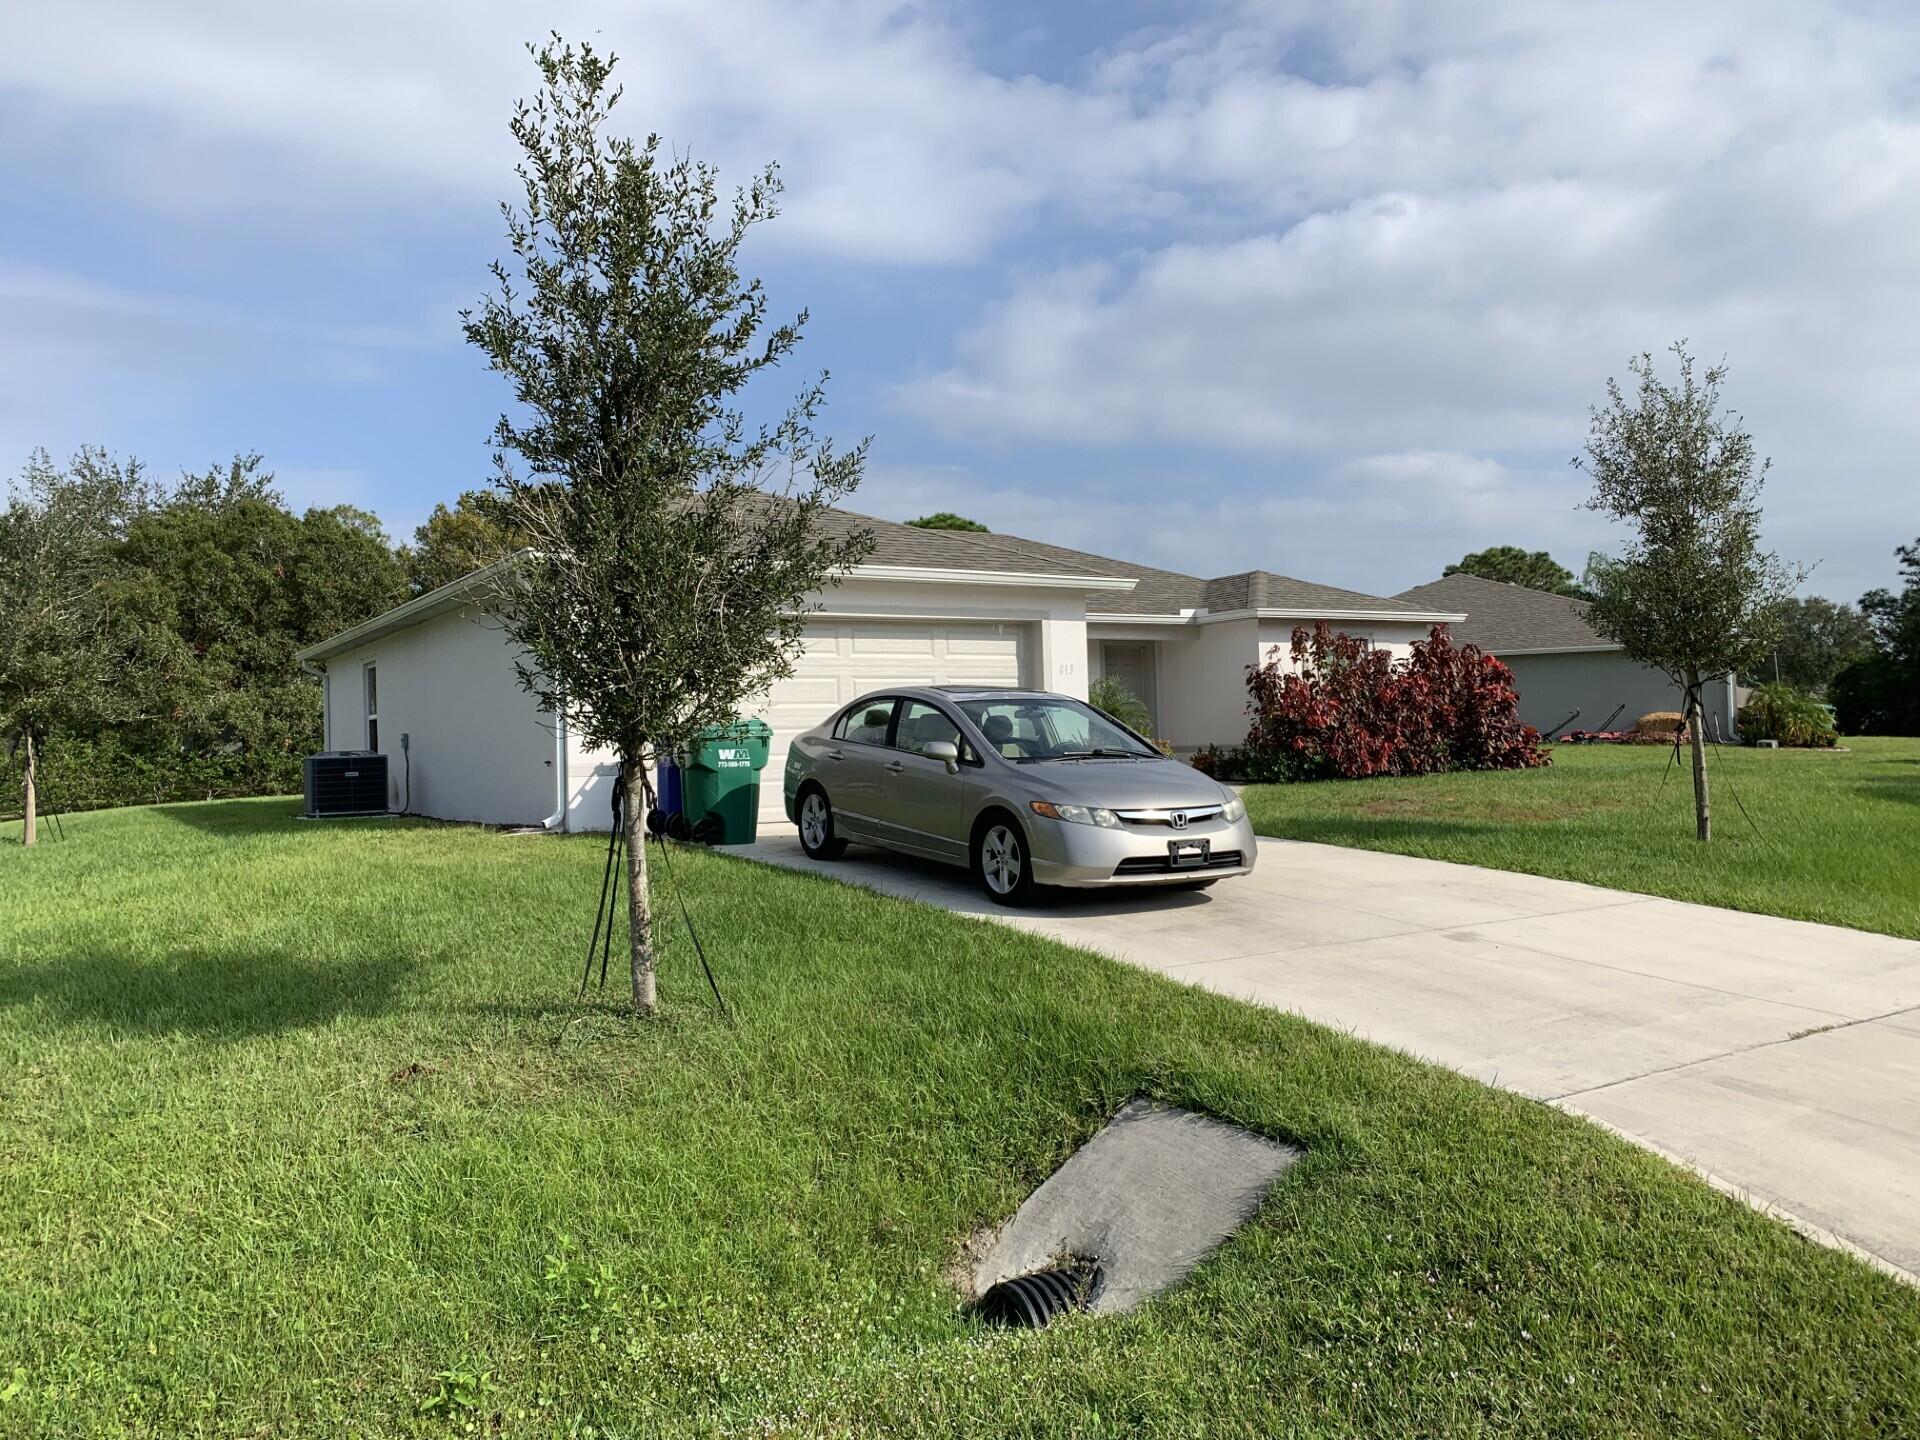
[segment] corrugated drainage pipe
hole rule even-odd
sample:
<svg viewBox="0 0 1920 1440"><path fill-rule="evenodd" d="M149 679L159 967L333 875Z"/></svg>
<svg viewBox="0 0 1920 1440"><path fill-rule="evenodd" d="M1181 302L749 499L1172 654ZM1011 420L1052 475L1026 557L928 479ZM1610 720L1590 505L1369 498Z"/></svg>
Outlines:
<svg viewBox="0 0 1920 1440"><path fill-rule="evenodd" d="M979 1299L975 1310L986 1322L1016 1328L1041 1328L1064 1313L1086 1309L1101 1280L1103 1271L1096 1261L1076 1261L1011 1278L994 1285Z"/></svg>

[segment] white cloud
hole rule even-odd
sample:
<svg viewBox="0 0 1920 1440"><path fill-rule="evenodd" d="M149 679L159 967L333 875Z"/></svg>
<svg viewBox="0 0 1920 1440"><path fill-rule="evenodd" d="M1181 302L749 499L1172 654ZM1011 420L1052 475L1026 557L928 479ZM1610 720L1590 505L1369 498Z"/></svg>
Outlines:
<svg viewBox="0 0 1920 1440"><path fill-rule="evenodd" d="M937 0L563 1L533 16L504 0L446 8L353 0L322 6L69 0L12 16L0 54L0 107L13 174L220 230L379 255L419 229L487 232L513 160L504 120L534 76L519 46L550 26L622 54L626 122L718 162L732 180L777 157L789 180L787 217L768 238L848 268L1007 264L1000 299L957 335L908 346L939 358L897 392L960 448L994 436L1011 468L984 492L1016 528L1101 548L1200 569L1259 563L1372 588L1425 577L1437 550L1511 541L1583 550L1592 531L1563 462L1582 440L1586 407L1630 353L1680 336L1735 363L1730 391L1779 465L1769 508L1780 549L1829 561L1816 583L1843 595L1884 578L1892 539L1919 529L1909 459L1920 437L1914 235L1920 234L1919 9L1803 0L1542 0L1219 4L1128 34L1048 77L990 74ZM0 285L0 417L56 403L133 409L227 363L222 348L244 317L202 305L79 294L57 275L40 288ZM1186 453L1181 482L1219 474L1225 499L1134 501L1036 476L1014 452L1034 440L1096 454L1145 443ZM339 334L293 345L313 363L379 368L381 337ZM1292 478L1270 490L1233 477L1268 458ZM75 380L99 356L116 390Z"/></svg>
<svg viewBox="0 0 1920 1440"><path fill-rule="evenodd" d="M411 318L373 325L269 311L205 296L109 285L77 273L0 257L0 445L0 473L9 470L40 445L59 449L105 441L145 453L138 436L223 385L277 377L301 385L370 386L386 379L396 358L459 342L453 304L424 308Z"/></svg>
<svg viewBox="0 0 1920 1440"><path fill-rule="evenodd" d="M359 216L379 202L411 214L469 199L483 224L511 183L510 106L537 81L522 46L552 28L620 55L621 122L719 164L737 182L769 160L780 160L789 184L787 215L774 240L871 260L941 262L973 258L1057 192L1065 166L1099 173L1122 156L1116 99L1029 79L1006 80L981 71L934 8L912 3L666 0L642 7L575 0L539 13L504 3L462 5L456 24L442 7L353 0L317 7L262 6L218 0L159 8L133 0L72 0L15 17L0 53L0 94L12 97L50 166L90 173L96 185L180 215L209 206L247 221L291 217L336 225L342 203Z"/></svg>
<svg viewBox="0 0 1920 1440"><path fill-rule="evenodd" d="M1129 255L1027 272L956 341L951 363L901 385L901 402L955 437L985 433L1091 447L1168 446L1265 458L1317 474L1294 511L1360 519L1378 510L1377 476L1353 457L1435 451L1506 458L1532 470L1571 456L1584 440L1586 410L1631 353L1686 336L1698 353L1735 362L1729 393L1778 464L1770 491L1771 537L1784 552L1828 558L1816 582L1847 595L1884 569L1885 535L1918 529L1910 457L1920 433L1911 337L1920 327L1912 237L1920 231L1920 141L1910 69L1920 12L1848 12L1812 6L1655 8L1631 5L1422 6L1311 28L1304 17L1264 9L1109 60L1109 81L1157 98L1164 169L1187 165L1207 221ZM1478 541L1546 542L1504 497ZM1322 50L1321 79L1284 72L1278 61L1309 32Z"/></svg>

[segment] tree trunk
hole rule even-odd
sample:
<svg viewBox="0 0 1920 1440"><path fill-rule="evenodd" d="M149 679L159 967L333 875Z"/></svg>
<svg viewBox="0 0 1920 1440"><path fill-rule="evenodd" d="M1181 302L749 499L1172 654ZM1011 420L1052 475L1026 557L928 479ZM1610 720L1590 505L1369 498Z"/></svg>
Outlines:
<svg viewBox="0 0 1920 1440"><path fill-rule="evenodd" d="M1711 839L1711 820L1709 790L1705 754L1704 716L1699 697L1700 680L1696 671L1689 669L1688 678L1686 722L1690 737L1696 810L1696 838L1703 843Z"/></svg>
<svg viewBox="0 0 1920 1440"><path fill-rule="evenodd" d="M37 759L32 729L29 724L24 736L24 749L23 845L28 846L35 845L37 837L37 780L36 771Z"/></svg>
<svg viewBox="0 0 1920 1440"><path fill-rule="evenodd" d="M627 876L630 925L629 945L633 1011L638 1016L651 1016L657 1009L655 965L646 848L646 791L641 779L640 761L625 761L622 769L631 778L625 790L624 822L627 841Z"/></svg>

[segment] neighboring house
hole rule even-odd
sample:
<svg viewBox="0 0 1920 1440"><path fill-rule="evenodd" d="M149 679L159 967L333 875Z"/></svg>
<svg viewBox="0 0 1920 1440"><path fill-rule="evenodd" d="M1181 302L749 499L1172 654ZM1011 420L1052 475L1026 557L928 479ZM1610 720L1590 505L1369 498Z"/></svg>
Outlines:
<svg viewBox="0 0 1920 1440"><path fill-rule="evenodd" d="M1586 605L1577 599L1457 573L1399 594L1401 602L1465 612L1467 619L1450 627L1456 643L1471 643L1502 660L1514 671L1522 721L1545 732L1552 728L1599 729L1618 711L1611 728L1630 728L1641 714L1683 709L1682 693L1663 673L1627 658L1618 644L1601 636L1588 622ZM1710 731L1732 738L1737 695L1730 677L1720 676L1703 685L1702 703Z"/></svg>
<svg viewBox="0 0 1920 1440"><path fill-rule="evenodd" d="M829 525L870 529L876 549L843 583L819 597L791 678L777 683L759 711L774 728L773 754L763 780L763 817L780 814L780 774L787 742L863 692L894 685L995 684L1041 688L1085 698L1091 678L1122 677L1147 706L1157 733L1181 751L1245 740L1246 669L1286 647L1293 628L1319 620L1401 654L1437 623L1458 623L1464 614L1447 606L1367 595L1258 571L1204 580L1005 535L924 529L830 511ZM611 810L609 757L584 749L518 686L513 649L483 607L494 576L483 570L298 653L324 679L326 748L379 750L389 755L393 804L410 797L413 811L438 818L576 829L605 827Z"/></svg>

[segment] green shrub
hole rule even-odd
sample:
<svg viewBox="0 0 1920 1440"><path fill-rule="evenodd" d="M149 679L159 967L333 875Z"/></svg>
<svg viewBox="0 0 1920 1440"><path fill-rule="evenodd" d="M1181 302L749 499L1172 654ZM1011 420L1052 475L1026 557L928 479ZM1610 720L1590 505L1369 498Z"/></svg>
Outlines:
<svg viewBox="0 0 1920 1440"><path fill-rule="evenodd" d="M1325 767L1312 757L1276 747L1255 747L1239 746L1225 748L1209 745L1197 751L1188 761L1193 767L1217 780L1235 783L1285 783L1326 778Z"/></svg>
<svg viewBox="0 0 1920 1440"><path fill-rule="evenodd" d="M1139 734L1150 738L1152 734L1152 719L1145 705L1124 682L1115 677L1103 676L1092 682L1089 688L1089 703L1092 707Z"/></svg>
<svg viewBox="0 0 1920 1440"><path fill-rule="evenodd" d="M1747 744L1770 739L1783 746L1802 747L1831 747L1837 743L1837 733L1830 710L1804 692L1784 683L1757 686L1737 714L1737 720L1742 741Z"/></svg>
<svg viewBox="0 0 1920 1440"><path fill-rule="evenodd" d="M41 751L39 809L48 815L123 806L298 793L302 786L302 757L321 746L317 723L310 732L297 728L273 742L250 746L230 741L197 751L178 746L144 745L111 732L96 736L75 736L57 730L48 736ZM0 742L0 822L19 818L23 807L22 757Z"/></svg>

